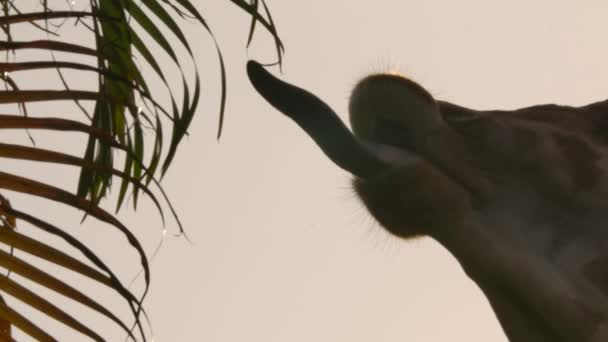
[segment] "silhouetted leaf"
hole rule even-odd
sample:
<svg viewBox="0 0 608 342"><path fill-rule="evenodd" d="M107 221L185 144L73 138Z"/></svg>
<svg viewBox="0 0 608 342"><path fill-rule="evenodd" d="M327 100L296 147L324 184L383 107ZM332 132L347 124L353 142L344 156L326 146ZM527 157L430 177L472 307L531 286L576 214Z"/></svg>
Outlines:
<svg viewBox="0 0 608 342"><path fill-rule="evenodd" d="M54 51L60 51L92 56L98 56L98 52L95 50L87 47L74 44L57 41L47 40L37 40L33 41L17 41L19 42L12 41L10 42L0 41L0 51L10 50L29 49L42 49Z"/></svg>
<svg viewBox="0 0 608 342"><path fill-rule="evenodd" d="M21 250L113 289L127 302L139 331L138 337L147 340L139 315L144 312L141 304L147 293L150 278L148 262L143 249L133 234L114 216L98 206L111 188L113 179L120 180L116 211L121 207L131 189L134 209L142 193L153 201L164 224L163 205L168 206L182 234L184 230L178 216L156 177L158 173L164 175L175 157L179 144L188 133L201 98L201 80L196 64L193 71L182 70L180 48L197 64L188 40L175 18L194 18L211 36L218 55L221 93L219 111L218 140L222 132L227 96L226 71L223 56L207 22L189 0L152 0L143 2L104 0L92 3L88 11L52 10L54 3L43 1L36 12L20 12L17 1L1 8L0 27L6 38L0 39L0 51L21 51L0 64L0 80L5 82L6 90L0 92L0 104L18 105L20 115L9 113L0 114L0 129L44 130L56 135L69 135L69 131L86 134L88 139L81 157L37 147L0 142L0 158L70 166L81 168L76 193L0 169L0 188L65 204L118 229L138 253L145 283L144 292L136 296L127 289L109 267L90 248L47 220L31 215L32 208L14 209L0 191L0 243ZM57 275L51 275L33 261L26 261L0 250L0 266L33 282L57 292L102 314L123 328L134 339L131 331L112 309L97 302ZM84 324L11 278L0 277L0 289L57 320L96 340L102 339L94 324ZM86 115L87 121L81 122L65 118L31 116L26 105L35 102L67 101L72 101ZM52 340L51 336L0 300L0 320L7 320L37 340ZM61 87L50 89L22 89L18 87L17 77L31 77L41 70L55 70L61 79ZM266 19L258 13L258 0L252 6L243 1L233 1L252 16L247 46L251 43L255 27L258 22L273 35L279 55L284 51L268 12ZM18 221L64 240L69 248L79 252L81 260L40 240L35 236L27 236L14 230ZM88 30L95 43L92 47L83 42L69 42L62 39L61 27L67 20L74 20L78 29ZM175 85L169 83L165 76L171 68L158 62L161 54L170 57L181 76L183 93L180 98L174 95ZM25 40L14 39L13 34L21 32L10 28L21 23L31 24L42 32L41 39ZM69 70L81 77L97 77L97 89L72 87L63 70ZM142 62L149 66L165 85L166 89L151 89L148 85L151 75L142 73ZM49 52L50 57L21 61L17 59L35 49ZM56 60L54 52L69 53L78 56L78 62ZM164 152L164 126L172 132L167 148ZM169 96L168 105L160 103L158 94L164 90ZM161 205L151 187L152 182L167 203ZM122 171L115 169L114 163L124 157ZM83 106L94 103L94 113ZM150 134L155 142L146 148Z"/></svg>
<svg viewBox="0 0 608 342"><path fill-rule="evenodd" d="M17 298L36 309L89 337L97 341L103 341L103 338L77 320L69 314L50 302L7 277L0 277L0 290Z"/></svg>
<svg viewBox="0 0 608 342"><path fill-rule="evenodd" d="M46 287L71 299L109 318L122 328L130 336L134 338L126 324L113 314L107 309L78 290L55 277L10 254L0 250L0 266Z"/></svg>
<svg viewBox="0 0 608 342"><path fill-rule="evenodd" d="M53 337L48 334L41 329L35 324L11 308L4 303L0 303L0 318L4 319L9 321L17 327L22 330L27 334L39 341L56 341Z"/></svg>

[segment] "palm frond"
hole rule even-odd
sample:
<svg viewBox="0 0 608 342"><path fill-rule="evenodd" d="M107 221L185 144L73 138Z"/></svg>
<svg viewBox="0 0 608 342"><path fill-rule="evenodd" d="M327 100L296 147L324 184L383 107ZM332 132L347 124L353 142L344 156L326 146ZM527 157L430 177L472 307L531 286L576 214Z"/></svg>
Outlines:
<svg viewBox="0 0 608 342"><path fill-rule="evenodd" d="M31 9L25 9L14 1L0 0L0 50L6 58L0 63L0 79L6 86L0 92L0 130L44 131L54 135L85 134L87 141L82 157L32 144L35 140L17 143L0 140L0 157L19 163L34 162L42 168L48 165L64 165L78 168L80 173L75 190L66 189L0 168L0 246L0 267L9 273L0 279L0 295L0 339L11 339L11 325L38 340L54 340L43 326L16 310L10 298L14 298L94 340L103 340L104 331L96 331L94 322L81 321L79 316L31 289L21 279L40 285L100 314L116 324L129 338L146 340L147 334L141 321L142 305L150 283L150 267L144 248L133 233L114 215L102 208L101 201L108 196L114 179L120 182L116 200L116 213L130 195L135 209L142 193L154 203L164 223L163 208L168 207L181 233L183 228L157 177L165 175L192 121L201 97L201 78L196 67L193 73L184 69L181 59L185 56L196 62L189 42L178 21L194 19L213 38L219 61L221 96L219 113L218 138L221 134L227 96L226 71L220 48L206 19L188 0L89 0L86 10L71 8L68 1L60 8L51 8L46 0ZM79 240L65 228L56 226L47 218L38 217L33 208L16 208L8 201L11 196L30 196L60 203L101 221L120 232L137 253L145 284L141 293L135 294L125 286L115 272L102 259L103 251L97 252ZM24 252L112 290L126 302L132 315L130 322L99 300L28 258L20 258L13 250ZM251 43L257 23L274 37L279 63L284 49L265 2L261 1L265 13L259 13L260 1L230 0L252 17L247 45ZM36 72L55 71L62 86L47 88L23 87L22 80L36 77ZM30 108L36 103L52 103L71 101L76 109L62 115L34 114ZM78 29L91 38L89 43L65 39L62 26L72 20ZM25 234L15 229L24 224L40 232L57 237L71 250L41 240L37 234ZM95 88L71 87L69 73L80 78L97 80ZM171 66L178 71L182 92L180 97L172 90L177 88L166 74ZM32 25L39 34L34 37L14 36L19 25ZM153 77L157 77L165 87L152 87ZM37 50L49 53L47 59L31 52ZM166 57L174 65L168 66L160 61ZM166 147L162 136L167 134L171 135ZM31 53L35 60L23 60ZM168 106L159 100L168 97ZM85 115L73 115L79 111ZM165 133L164 126L171 128Z"/></svg>

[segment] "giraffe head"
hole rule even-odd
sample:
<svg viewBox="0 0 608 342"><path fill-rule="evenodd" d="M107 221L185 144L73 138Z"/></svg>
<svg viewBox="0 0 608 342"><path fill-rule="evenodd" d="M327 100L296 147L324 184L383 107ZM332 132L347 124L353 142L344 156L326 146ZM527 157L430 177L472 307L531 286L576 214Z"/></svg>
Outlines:
<svg viewBox="0 0 608 342"><path fill-rule="evenodd" d="M389 232L401 237L429 235L451 252L469 276L484 291L509 339L520 341L607 341L606 304L606 229L605 225L607 184L605 164L606 132L608 100L581 107L546 105L508 111L477 111L433 99L425 90L412 81L392 75L373 75L362 80L354 89L349 108L353 135L327 105L311 93L276 79L256 63L248 63L249 77L258 92L276 108L294 120L312 137L326 155L339 166L354 175L355 190L369 211Z"/></svg>
<svg viewBox="0 0 608 342"><path fill-rule="evenodd" d="M434 145L444 137L445 125L432 96L419 85L402 77L391 75L375 75L365 78L355 87L350 103L350 118L354 133L350 132L330 107L311 93L281 81L264 70L261 66L250 62L248 69L249 76L259 93L275 107L298 123L315 141L332 161L355 176L354 186L357 193L370 212L389 232L404 238L432 234L447 223L456 219L468 208L468 199L466 191L426 159L445 163L445 156L434 152L442 149Z"/></svg>

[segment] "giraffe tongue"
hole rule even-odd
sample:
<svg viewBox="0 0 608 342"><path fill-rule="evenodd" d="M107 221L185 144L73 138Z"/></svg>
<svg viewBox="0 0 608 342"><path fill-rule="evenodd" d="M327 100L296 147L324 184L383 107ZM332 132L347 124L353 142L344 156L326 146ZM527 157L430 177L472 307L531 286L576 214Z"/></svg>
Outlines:
<svg viewBox="0 0 608 342"><path fill-rule="evenodd" d="M338 166L356 176L363 179L369 178L389 167L393 159L397 158L397 152L376 144L359 141L350 131L331 108L316 96L305 90L282 81L275 77L267 71L258 63L250 60L247 64L247 71L250 81L258 92L274 107L293 120L312 138L325 154Z"/></svg>

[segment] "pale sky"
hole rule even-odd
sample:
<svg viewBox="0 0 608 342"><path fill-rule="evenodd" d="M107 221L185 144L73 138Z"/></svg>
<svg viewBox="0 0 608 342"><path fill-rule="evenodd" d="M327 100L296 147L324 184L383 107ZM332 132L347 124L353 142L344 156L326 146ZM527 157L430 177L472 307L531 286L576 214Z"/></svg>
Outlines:
<svg viewBox="0 0 608 342"><path fill-rule="evenodd" d="M427 239L403 242L386 234L356 200L348 182L350 176L331 164L299 128L268 105L254 91L246 78L245 63L249 57L269 62L275 57L269 36L260 28L248 53L245 48L250 19L227 1L193 1L210 22L223 51L227 67L229 91L224 134L218 145L216 138L219 80L217 59L211 41L197 25L185 25L203 74L203 103L164 183L194 244L168 236L152 265L152 287L146 306L152 322L156 341L254 342L367 341L468 341L503 342L507 340L481 292L444 248ZM606 98L608 77L608 4L604 1L496 1L480 0L452 1L267 1L286 47L282 78L310 90L330 104L345 119L350 88L366 73L396 69L425 86L436 98L478 109L509 109L541 103L580 105ZM128 280L137 272L137 260L122 237L90 219L80 228L73 211L46 205L38 213L72 224L72 232L91 244ZM139 235L150 254L161 236L162 229L150 201L144 200L136 214L124 209L120 218ZM49 331L67 342L85 339L60 325L49 323ZM98 322L111 341L121 341L125 335L105 319ZM74 171L52 175L55 183L75 188ZM70 151L80 155L84 149L83 142L70 144ZM33 205L17 196L12 205ZM98 317L82 310L82 317ZM166 229L176 230L171 220ZM116 298L115 305L125 305Z"/></svg>

